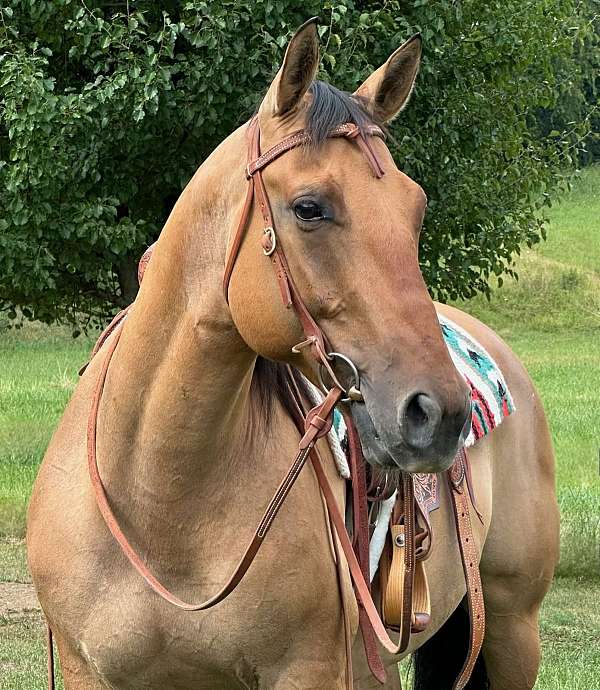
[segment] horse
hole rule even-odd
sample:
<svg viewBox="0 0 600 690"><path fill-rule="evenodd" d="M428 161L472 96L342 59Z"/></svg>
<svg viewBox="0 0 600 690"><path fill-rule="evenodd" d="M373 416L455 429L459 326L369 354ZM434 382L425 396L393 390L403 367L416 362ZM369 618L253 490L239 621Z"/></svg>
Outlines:
<svg viewBox="0 0 600 690"><path fill-rule="evenodd" d="M235 591L208 611L182 611L157 596L126 559L100 514L86 465L90 413L99 374L112 353L95 422L97 459L104 488L116 520L151 572L182 598L209 597L226 582L297 448L299 431L290 417L283 379L289 365L315 384L319 374L295 311L282 304L279 275L271 270L260 208L247 205L247 123L224 140L199 168L178 199L159 238L136 299L119 330L110 334L83 374L49 445L33 489L27 523L28 562L37 595L55 639L66 690L165 688L195 690L335 690L347 687L348 629L354 665L353 688L399 689L398 655L382 654L388 673L384 686L370 675L359 638L358 609L344 557L340 554L313 468L308 464L298 476L263 545ZM479 340L502 367L518 411L470 450L469 458L481 521L472 521L487 613L483 647L469 689L522 690L534 687L540 659L538 612L553 575L558 547L553 451L541 402L519 359L491 329L461 311L432 301L418 266L418 242L427 199L420 186L397 168L382 138L362 137L366 127L390 123L411 97L421 58L420 36L408 40L351 95L315 79L319 63L318 32L311 19L293 37L255 117L264 151L302 128L309 142L277 157L262 171L275 225L266 239L284 248L291 275L311 319L326 333L328 343L355 362L361 381L360 395L338 404L354 417L367 463L383 472L441 472L449 468L462 442L469 414L469 390L450 359L436 314L446 315ZM465 585L446 487L442 487L441 507L431 516L435 538L428 564L432 614L428 629L413 635L402 657L414 652L415 689L451 689L469 641L464 612ZM341 511L346 493L325 437L315 443ZM223 294L222 279L241 214L248 218ZM350 122L361 137L331 137L331 131Z"/></svg>

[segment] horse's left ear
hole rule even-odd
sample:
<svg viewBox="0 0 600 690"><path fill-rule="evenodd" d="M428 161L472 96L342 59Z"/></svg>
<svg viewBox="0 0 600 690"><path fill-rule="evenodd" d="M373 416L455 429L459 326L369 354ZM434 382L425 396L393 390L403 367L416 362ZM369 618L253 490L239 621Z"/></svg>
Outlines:
<svg viewBox="0 0 600 690"><path fill-rule="evenodd" d="M283 63L270 86L261 106L261 110L266 111L269 115L283 116L294 110L299 103L317 74L319 63L319 41L317 29L317 18L312 18L302 25L294 35L288 45Z"/></svg>
<svg viewBox="0 0 600 690"><path fill-rule="evenodd" d="M365 100L369 109L377 121L385 123L394 119L405 107L412 93L420 64L422 43L420 34L416 34L395 51L384 64L372 73L354 94Z"/></svg>

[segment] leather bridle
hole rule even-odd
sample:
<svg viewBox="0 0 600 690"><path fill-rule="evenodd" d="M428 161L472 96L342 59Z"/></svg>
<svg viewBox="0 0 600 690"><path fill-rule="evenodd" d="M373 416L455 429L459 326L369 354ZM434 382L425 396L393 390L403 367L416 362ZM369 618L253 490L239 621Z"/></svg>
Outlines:
<svg viewBox="0 0 600 690"><path fill-rule="evenodd" d="M226 301L233 271L247 229L254 203L260 210L264 225L261 241L262 249L273 265L282 301L286 308L293 308L302 326L306 339L293 347L297 354L307 347L318 365L326 395L323 401L305 414L304 401L291 375L287 381L294 406L292 416L301 436L293 463L270 501L254 534L233 573L220 591L205 601L198 603L185 602L160 583L133 548L120 527L110 506L98 468L97 449L98 414L109 366L118 345L122 329L115 327L124 320L120 314L106 330L114 336L110 342L94 389L87 428L87 451L89 472L98 508L110 532L134 568L158 595L175 606L188 611L207 610L222 601L235 590L252 563L277 515L306 462L310 458L333 526L346 559L358 601L361 626L370 668L382 683L386 673L377 652L375 637L390 654L402 653L408 646L411 629L411 591L414 565L414 499L412 479L407 473L403 475L406 542L411 548L406 549L404 595L407 620L403 621L399 643L394 643L390 638L371 597L368 573L368 541L365 554L365 541L352 543L316 447L317 440L325 436L331 428L334 408L340 400L362 400L358 371L348 357L332 351L329 341L308 310L293 279L276 227L262 175L263 169L287 151L310 142L309 134L303 130L293 133L261 155L259 122L256 116L248 126L247 192L238 225L231 242L224 273L223 288ZM345 123L332 130L328 136L345 138L358 144L376 178L381 178L385 172L370 143L371 136L383 137L382 129L374 125L359 127L352 123ZM346 408L344 416L348 430L350 463L353 482L364 482L364 461L357 432ZM342 359L352 371L353 384L344 389L333 369L336 359ZM347 667L347 687L352 689L351 642L347 612L342 591L346 637ZM463 687L475 662L479 649L472 641L471 651L456 687ZM459 497L463 518L469 515L466 501L463 494ZM477 554L471 550L467 555L473 565ZM95 351L109 338L105 335ZM474 548L471 534L470 550ZM364 499L366 505L366 491L363 487ZM342 567L338 556L338 568Z"/></svg>
<svg viewBox="0 0 600 690"><path fill-rule="evenodd" d="M298 354L307 347L319 366L319 378L322 388L326 388L325 377L347 395L344 401L361 400L358 371L350 359L341 353L333 352L325 335L308 310L293 279L283 247L278 237L270 203L261 172L271 163L288 151L301 146L310 144L310 135L304 130L292 133L277 144L261 154L259 119L256 115L251 121L247 129L248 149L246 172L248 183L243 209L231 245L225 267L223 282L224 295L227 302L230 282L239 252L247 230L253 206L259 208L263 221L263 231L261 242L263 253L270 258L274 270L283 304L287 308L293 308L303 329L305 340L293 347L292 352ZM384 174L382 166L368 139L373 136L384 137L383 131L378 126L370 124L361 128L353 123L344 123L329 131L329 138L343 138L357 142L376 177L381 178ZM353 382L346 390L339 381L331 365L337 359L344 363L352 373Z"/></svg>

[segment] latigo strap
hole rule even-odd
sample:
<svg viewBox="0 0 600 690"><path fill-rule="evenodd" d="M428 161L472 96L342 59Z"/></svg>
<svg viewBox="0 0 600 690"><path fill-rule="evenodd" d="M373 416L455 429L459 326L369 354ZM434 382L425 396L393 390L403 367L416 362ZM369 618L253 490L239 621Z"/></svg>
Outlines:
<svg viewBox="0 0 600 690"><path fill-rule="evenodd" d="M465 490L467 486L468 466L466 452L463 447L459 453L452 468L447 472L448 482L452 501L458 540L467 587L467 599L470 621L470 634L469 653L458 678L453 686L453 690L463 690L471 675L483 643L485 631L485 611L482 587L479 568L479 559L473 535L469 507L469 498L470 490Z"/></svg>

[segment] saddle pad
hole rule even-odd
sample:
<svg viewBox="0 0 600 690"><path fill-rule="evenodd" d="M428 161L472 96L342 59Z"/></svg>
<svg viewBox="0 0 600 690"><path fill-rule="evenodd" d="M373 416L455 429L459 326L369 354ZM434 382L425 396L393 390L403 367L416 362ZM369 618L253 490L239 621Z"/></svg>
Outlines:
<svg viewBox="0 0 600 690"><path fill-rule="evenodd" d="M454 365L471 388L472 408L472 419L471 430L465 442L467 448L497 427L501 422L515 410L515 405L503 375L499 367L485 348L466 331L448 318L438 313L438 317L444 338Z"/></svg>

